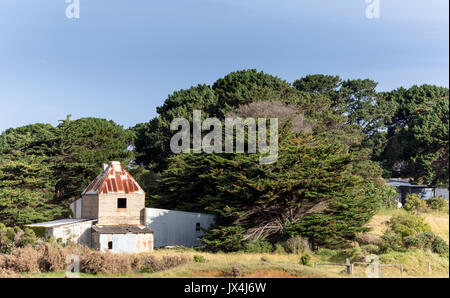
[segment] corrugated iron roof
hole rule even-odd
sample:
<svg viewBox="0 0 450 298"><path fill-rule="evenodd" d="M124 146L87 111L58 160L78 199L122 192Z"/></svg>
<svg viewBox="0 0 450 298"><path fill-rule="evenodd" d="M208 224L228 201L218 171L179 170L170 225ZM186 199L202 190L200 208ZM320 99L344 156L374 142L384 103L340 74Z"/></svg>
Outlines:
<svg viewBox="0 0 450 298"><path fill-rule="evenodd" d="M94 231L100 234L148 234L153 233L153 230L145 226L122 225L108 226L102 226L94 225L92 228Z"/></svg>
<svg viewBox="0 0 450 298"><path fill-rule="evenodd" d="M143 190L130 174L121 164L121 162L113 161L103 166L103 170L91 183L83 192L82 195L89 194L142 194L145 192Z"/></svg>
<svg viewBox="0 0 450 298"><path fill-rule="evenodd" d="M26 226L31 227L44 227L48 228L61 226L66 225L81 223L81 222L96 221L96 218L95 220L91 219L87 219L80 218L76 219L64 219L51 221L47 222L43 222L39 223L26 225Z"/></svg>

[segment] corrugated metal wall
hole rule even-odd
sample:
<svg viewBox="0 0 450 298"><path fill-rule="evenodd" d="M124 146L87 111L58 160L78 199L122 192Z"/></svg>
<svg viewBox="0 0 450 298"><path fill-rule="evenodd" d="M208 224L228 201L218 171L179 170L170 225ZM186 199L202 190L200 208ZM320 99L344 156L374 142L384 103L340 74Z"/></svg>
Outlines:
<svg viewBox="0 0 450 298"><path fill-rule="evenodd" d="M198 231L197 225L199 224L202 229L209 229L214 223L214 215L198 213L177 211L162 209L150 208L146 208L146 223L154 232L154 247L175 246L183 246L190 247L203 245L199 239L203 234L202 230Z"/></svg>
<svg viewBox="0 0 450 298"><path fill-rule="evenodd" d="M435 196L437 197L441 197L447 199L449 199L449 189L447 188L436 188L435 191Z"/></svg>

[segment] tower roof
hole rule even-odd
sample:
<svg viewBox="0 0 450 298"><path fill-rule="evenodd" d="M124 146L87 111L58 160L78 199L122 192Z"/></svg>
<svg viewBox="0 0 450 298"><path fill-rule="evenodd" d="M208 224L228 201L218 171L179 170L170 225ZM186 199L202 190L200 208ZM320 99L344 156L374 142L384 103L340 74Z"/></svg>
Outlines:
<svg viewBox="0 0 450 298"><path fill-rule="evenodd" d="M83 192L82 195L91 194L144 194L143 190L126 169L122 166L120 162L112 161L107 164L103 164L103 170L90 184Z"/></svg>

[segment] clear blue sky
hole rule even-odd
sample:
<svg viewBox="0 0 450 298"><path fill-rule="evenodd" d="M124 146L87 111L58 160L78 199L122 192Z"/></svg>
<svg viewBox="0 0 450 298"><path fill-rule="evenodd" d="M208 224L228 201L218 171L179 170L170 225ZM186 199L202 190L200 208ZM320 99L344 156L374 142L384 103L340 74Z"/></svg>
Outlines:
<svg viewBox="0 0 450 298"><path fill-rule="evenodd" d="M366 19L365 14L366 0L118 0L81 0L81 19L66 19L65 10L67 5L64 0L0 0L0 130L38 122L56 124L68 114L72 114L73 119L89 116L111 119L127 127L154 118L157 108L174 91L201 83L212 84L216 79L236 70L254 68L276 75L291 82L307 74L321 73L339 75L343 78L370 78L379 82L379 91L425 83L448 86L449 74L449 0L380 0L381 19Z"/></svg>

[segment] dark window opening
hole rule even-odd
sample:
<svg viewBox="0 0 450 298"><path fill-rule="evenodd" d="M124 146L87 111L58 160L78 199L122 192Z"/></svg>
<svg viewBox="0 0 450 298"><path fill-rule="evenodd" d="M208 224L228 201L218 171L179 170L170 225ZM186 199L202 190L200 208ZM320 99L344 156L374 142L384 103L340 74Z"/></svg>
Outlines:
<svg viewBox="0 0 450 298"><path fill-rule="evenodd" d="M127 199L125 198L118 198L117 207L118 208L122 209L127 208Z"/></svg>
<svg viewBox="0 0 450 298"><path fill-rule="evenodd" d="M196 223L196 231L201 231L201 227L200 223Z"/></svg>
<svg viewBox="0 0 450 298"><path fill-rule="evenodd" d="M110 241L108 243L108 249L110 249L110 251L113 247L113 243L114 242Z"/></svg>

